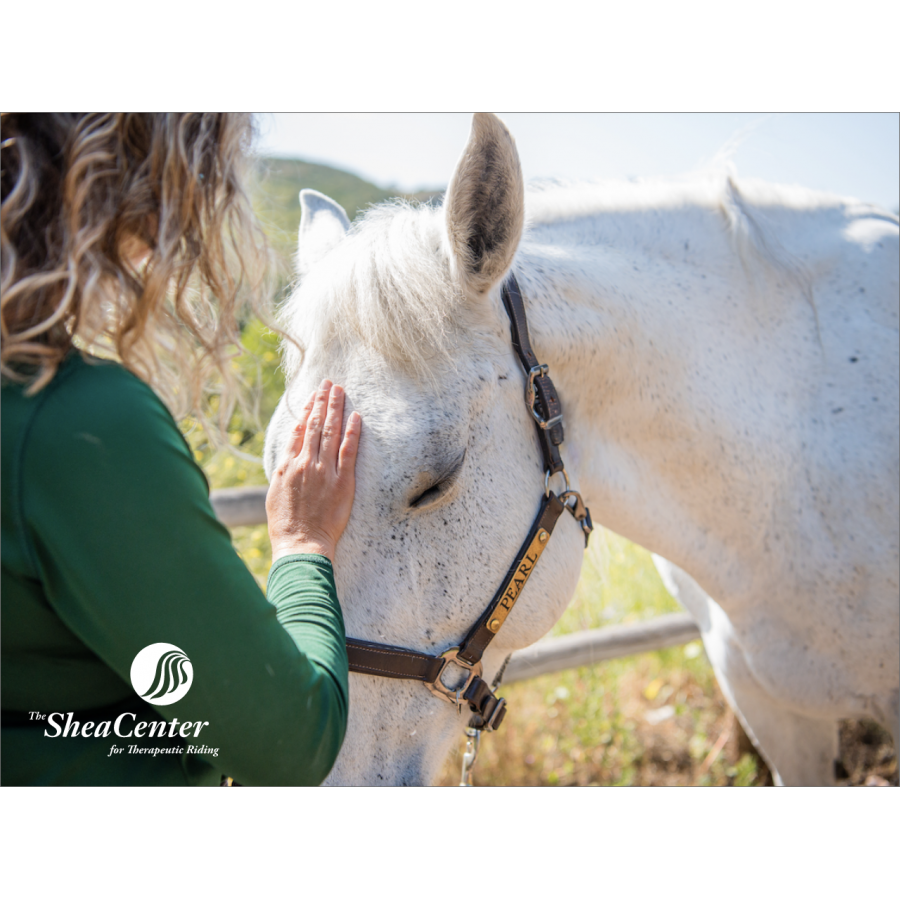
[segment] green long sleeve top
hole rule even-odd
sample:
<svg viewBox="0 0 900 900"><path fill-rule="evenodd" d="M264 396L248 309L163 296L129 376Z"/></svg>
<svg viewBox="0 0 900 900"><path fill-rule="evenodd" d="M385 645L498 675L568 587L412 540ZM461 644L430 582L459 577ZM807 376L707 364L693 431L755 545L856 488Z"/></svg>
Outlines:
<svg viewBox="0 0 900 900"><path fill-rule="evenodd" d="M218 784L223 773L244 784L319 784L331 769L345 734L348 700L345 632L329 559L313 554L279 559L270 570L267 599L231 545L230 537L211 509L207 482L167 409L148 386L119 365L71 353L49 385L30 398L19 385L4 384L2 391L2 766L2 784ZM157 642L175 645L189 660L194 676L187 694L172 704L152 706L140 699L130 680L132 663L139 651ZM81 736L85 721L112 722L105 730L98 724Z"/></svg>

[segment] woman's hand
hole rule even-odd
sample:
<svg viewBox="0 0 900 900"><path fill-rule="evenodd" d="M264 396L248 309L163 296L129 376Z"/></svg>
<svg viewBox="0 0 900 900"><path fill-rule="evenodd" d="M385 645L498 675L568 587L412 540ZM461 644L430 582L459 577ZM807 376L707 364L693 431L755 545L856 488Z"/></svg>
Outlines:
<svg viewBox="0 0 900 900"><path fill-rule="evenodd" d="M342 439L344 391L326 379L308 400L294 429L284 458L272 477L266 503L273 562L283 556L300 553L322 554L334 562L335 547L349 520L355 490L355 467L362 419L355 410L350 416Z"/></svg>

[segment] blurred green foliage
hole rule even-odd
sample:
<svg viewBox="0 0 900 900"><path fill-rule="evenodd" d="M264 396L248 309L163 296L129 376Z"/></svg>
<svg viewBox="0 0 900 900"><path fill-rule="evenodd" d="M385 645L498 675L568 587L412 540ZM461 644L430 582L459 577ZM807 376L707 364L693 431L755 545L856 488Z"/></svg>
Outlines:
<svg viewBox="0 0 900 900"><path fill-rule="evenodd" d="M280 365L280 355L277 335L253 318L243 329L242 342L246 352L232 362L244 383L250 386L250 408L246 411L237 410L233 415L226 435L227 446L217 447L212 444L206 431L190 418L182 423L182 428L196 459L203 469L212 489L267 484L262 463L265 425L271 417L284 390L284 377ZM235 547L263 587L271 562L271 552L265 525L233 529L232 536Z"/></svg>

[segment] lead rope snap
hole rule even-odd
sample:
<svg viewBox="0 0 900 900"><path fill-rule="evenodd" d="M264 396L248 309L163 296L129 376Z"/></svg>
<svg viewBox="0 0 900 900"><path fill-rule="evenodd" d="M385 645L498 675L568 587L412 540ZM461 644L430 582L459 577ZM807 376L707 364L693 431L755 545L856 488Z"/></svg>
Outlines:
<svg viewBox="0 0 900 900"><path fill-rule="evenodd" d="M473 727L467 727L465 731L467 738L466 749L463 755L462 763L461 778L459 786L473 786L471 782L471 770L474 766L478 753L481 735L481 730Z"/></svg>

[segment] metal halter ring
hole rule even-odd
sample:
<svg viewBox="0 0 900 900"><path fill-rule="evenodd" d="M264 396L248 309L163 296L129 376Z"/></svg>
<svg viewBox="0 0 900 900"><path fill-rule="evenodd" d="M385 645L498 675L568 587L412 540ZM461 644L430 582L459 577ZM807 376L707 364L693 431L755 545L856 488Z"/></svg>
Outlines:
<svg viewBox="0 0 900 900"><path fill-rule="evenodd" d="M535 406L537 397L534 382L536 377L543 376L547 376L549 372L549 366L545 364L540 364L529 369L525 391L525 401L528 408L535 421L542 430L545 430L552 427L559 422L561 422L563 417L561 413L558 415L549 419L544 419L536 409Z"/></svg>
<svg viewBox="0 0 900 900"><path fill-rule="evenodd" d="M587 509L579 492L572 490L567 490L559 495L559 499L563 502L577 520L582 521L585 517L587 513Z"/></svg>
<svg viewBox="0 0 900 900"><path fill-rule="evenodd" d="M587 549L589 538L593 530L593 524L590 515L590 511L586 506L579 492L572 490L567 490L558 496L559 498L581 526L585 537L585 546Z"/></svg>
<svg viewBox="0 0 900 900"><path fill-rule="evenodd" d="M482 676L483 670L481 661L471 664L462 659L458 658L459 647L453 647L440 654L443 663L433 682L425 682L425 686L436 696L456 705L459 711L462 706L462 698L466 691L474 680ZM451 662L467 670L468 674L466 681L462 686L456 689L451 689L444 685L441 678L447 666Z"/></svg>
<svg viewBox="0 0 900 900"><path fill-rule="evenodd" d="M565 482L565 489L559 496L561 498L568 494L572 493L571 487L566 470L563 468L561 471L554 474L561 474ZM549 497L550 493L550 489L549 484L552 474L549 468L545 474L545 480L544 491L545 497Z"/></svg>

